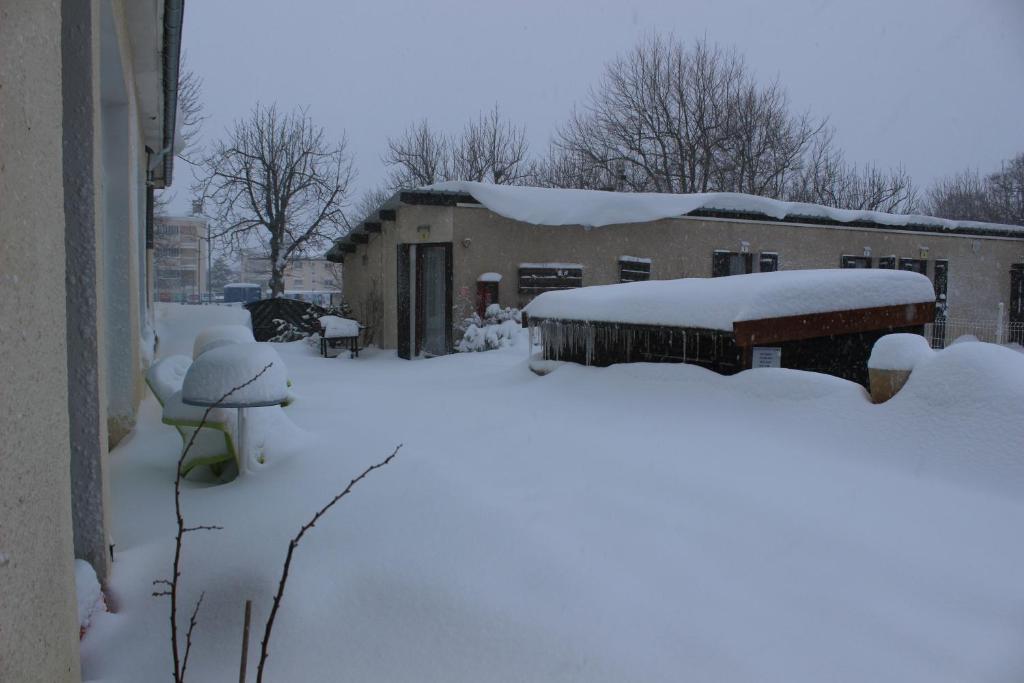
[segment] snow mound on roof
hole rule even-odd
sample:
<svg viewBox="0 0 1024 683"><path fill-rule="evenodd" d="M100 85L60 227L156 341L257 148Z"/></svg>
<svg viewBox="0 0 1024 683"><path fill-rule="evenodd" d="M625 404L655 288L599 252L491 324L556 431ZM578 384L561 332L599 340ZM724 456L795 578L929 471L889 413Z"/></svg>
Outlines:
<svg viewBox="0 0 1024 683"><path fill-rule="evenodd" d="M898 333L882 336L874 345L868 361L868 369L889 370L913 370L916 365L923 360L930 358L934 353L926 339L921 335L906 333Z"/></svg>
<svg viewBox="0 0 1024 683"><path fill-rule="evenodd" d="M249 343L255 341L251 328L243 325L229 324L212 325L202 330L196 337L193 344L193 358L197 358L205 352L217 347L234 343Z"/></svg>
<svg viewBox="0 0 1024 683"><path fill-rule="evenodd" d="M228 406L240 404L252 405L282 403L287 396L287 378L285 366L277 352L270 345L259 343L242 343L215 348L201 355L194 361L185 378L182 388L183 401L211 404L221 399L227 392L250 381L266 368L259 378L233 393L225 399L223 405Z"/></svg>
<svg viewBox="0 0 1024 683"><path fill-rule="evenodd" d="M541 293L524 310L533 318L627 323L702 328L732 331L734 322L787 316L876 307L924 303L934 301L933 286L926 276L908 271L869 269L832 269L783 271L714 278L687 278L595 286Z"/></svg>
<svg viewBox="0 0 1024 683"><path fill-rule="evenodd" d="M758 196L736 193L706 193L684 194L638 193L497 185L466 181L449 181L426 186L420 189L469 194L478 202L495 213L514 220L539 225L564 225L601 226L645 222L686 215L701 210L733 212L764 216L778 220L821 219L842 223L865 222L893 226L915 225L947 230L962 228L999 228L1024 232L1023 227L967 221L955 221L920 215L903 215L872 211L839 209L813 204L781 201Z"/></svg>

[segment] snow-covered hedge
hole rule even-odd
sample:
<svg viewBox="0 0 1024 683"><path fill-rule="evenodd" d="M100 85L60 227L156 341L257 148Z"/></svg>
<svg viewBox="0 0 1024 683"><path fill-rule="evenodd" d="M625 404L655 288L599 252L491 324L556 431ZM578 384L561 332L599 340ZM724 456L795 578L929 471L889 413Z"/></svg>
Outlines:
<svg viewBox="0 0 1024 683"><path fill-rule="evenodd" d="M456 345L456 351L461 352L471 352L492 350L514 345L517 334L521 327L521 314L518 308L503 308L498 304L490 304L485 311L483 319L477 314L465 319L464 324L465 330L462 338Z"/></svg>

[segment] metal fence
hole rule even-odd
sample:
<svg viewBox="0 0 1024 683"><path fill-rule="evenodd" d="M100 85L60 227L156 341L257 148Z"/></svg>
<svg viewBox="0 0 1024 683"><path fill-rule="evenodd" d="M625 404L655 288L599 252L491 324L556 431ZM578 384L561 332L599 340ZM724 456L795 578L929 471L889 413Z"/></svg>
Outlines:
<svg viewBox="0 0 1024 683"><path fill-rule="evenodd" d="M1009 322L1004 319L998 319L985 321L969 320L954 318L937 318L935 322L925 325L925 336L933 348L938 349L944 348L958 339L965 336L975 338L979 341L1001 344L1011 343L1024 344L1024 322Z"/></svg>

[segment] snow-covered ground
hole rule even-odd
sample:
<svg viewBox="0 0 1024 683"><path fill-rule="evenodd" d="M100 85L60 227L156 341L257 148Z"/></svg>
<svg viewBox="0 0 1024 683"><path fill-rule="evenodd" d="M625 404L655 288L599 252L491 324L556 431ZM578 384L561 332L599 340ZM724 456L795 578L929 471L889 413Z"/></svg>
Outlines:
<svg viewBox="0 0 1024 683"><path fill-rule="evenodd" d="M1024 521L1024 355L989 345L961 343L920 363L903 391L887 404L872 406L860 386L825 376L769 368L725 378L692 366L637 364L598 369L565 364L543 378L528 372L526 342L507 349L407 363L382 350L323 360L304 342L277 345L298 398L283 413L309 435L299 451L268 447L267 463L253 475L222 486L188 485L183 502L188 524L221 524L225 530L187 536L183 577L186 607L206 590L189 673L195 681L236 680L244 599L254 600L251 680L263 626L290 536L358 471L404 444L397 460L366 480L307 535L296 556L275 632L267 677L275 681L1019 681L1024 675L1024 544L1019 543ZM171 677L166 598L151 598L151 581L168 576L173 548L173 470L180 443L150 396L143 404L138 428L110 457L115 551L110 614L96 615L82 645L85 680L136 681ZM162 354L188 349L202 324L239 322L236 318L191 322L220 308L164 307L158 325Z"/></svg>

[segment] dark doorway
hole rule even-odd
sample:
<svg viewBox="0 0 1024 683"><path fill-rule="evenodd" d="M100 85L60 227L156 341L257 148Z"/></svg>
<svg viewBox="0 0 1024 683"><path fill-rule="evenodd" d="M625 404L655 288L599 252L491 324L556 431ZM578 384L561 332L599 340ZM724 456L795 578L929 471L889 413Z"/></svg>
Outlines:
<svg viewBox="0 0 1024 683"><path fill-rule="evenodd" d="M405 244L398 247L397 279L398 303L397 312L398 340L398 356L408 359L423 356L436 356L451 353L453 348L452 321L452 245L448 243L433 243L429 244Z"/></svg>

